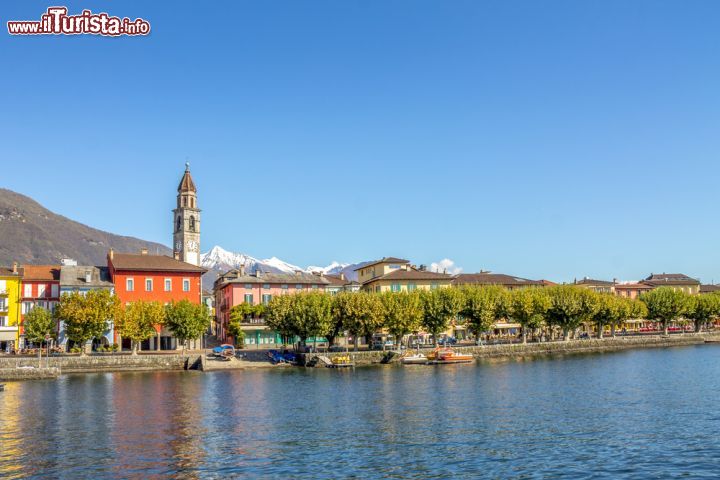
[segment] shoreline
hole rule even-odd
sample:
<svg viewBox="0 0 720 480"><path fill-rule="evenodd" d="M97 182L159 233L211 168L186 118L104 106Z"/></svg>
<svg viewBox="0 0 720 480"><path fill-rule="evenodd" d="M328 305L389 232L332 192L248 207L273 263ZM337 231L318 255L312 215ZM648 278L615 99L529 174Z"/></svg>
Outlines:
<svg viewBox="0 0 720 480"><path fill-rule="evenodd" d="M196 370L202 372L272 368L289 368L258 360L251 361L233 358L229 363L206 358L205 352L187 352L183 354L151 355L102 355L50 357L50 370L46 368L45 357L39 369L38 357L0 357L0 381L16 381L51 378L64 374L73 374L117 372L168 371ZM556 356L591 353L598 353L647 348L664 348L711 343L720 343L720 332L692 333L671 336L633 337L623 337L520 344L508 344L452 347L456 351L473 355L476 360L506 358L504 359ZM366 366L388 364L399 364L397 353L390 351L349 351L356 366ZM330 358L347 355L344 352L299 353L301 368L320 368L316 367L302 367L319 355Z"/></svg>

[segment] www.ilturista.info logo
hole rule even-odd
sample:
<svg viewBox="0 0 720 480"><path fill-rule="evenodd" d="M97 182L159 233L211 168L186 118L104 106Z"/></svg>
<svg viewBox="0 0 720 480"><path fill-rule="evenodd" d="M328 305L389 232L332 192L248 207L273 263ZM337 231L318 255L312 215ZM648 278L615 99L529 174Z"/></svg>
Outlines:
<svg viewBox="0 0 720 480"><path fill-rule="evenodd" d="M9 35L35 35L52 34L56 35L65 34L71 35L82 34L89 34L109 36L134 35L148 35L150 31L150 23L142 18L133 19L110 16L106 13L95 14L88 10L84 10L78 15L67 15L68 7L49 7L46 13L42 15L40 21L7 21Z"/></svg>

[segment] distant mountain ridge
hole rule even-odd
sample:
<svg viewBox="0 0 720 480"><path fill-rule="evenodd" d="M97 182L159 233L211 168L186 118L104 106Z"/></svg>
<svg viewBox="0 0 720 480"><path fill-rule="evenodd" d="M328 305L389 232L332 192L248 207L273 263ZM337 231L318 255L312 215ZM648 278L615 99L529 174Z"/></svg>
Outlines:
<svg viewBox="0 0 720 480"><path fill-rule="evenodd" d="M172 255L172 250L165 245L127 236L122 236L96 229L54 213L27 196L0 187L0 266L9 266L16 261L21 264L59 264L64 257L75 260L81 265L105 265L107 252L111 247L118 252L138 252L145 247L153 254ZM247 272L254 272L259 269L264 272L291 273L298 270L306 272L321 272L332 275L343 273L348 280L357 280L355 269L371 262L343 263L335 261L325 267L313 266L303 268L274 257L267 259L258 259L247 254L230 252L218 246L201 255L201 265L209 270L203 277L203 287L210 290L218 274L244 265Z"/></svg>
<svg viewBox="0 0 720 480"><path fill-rule="evenodd" d="M370 262L364 262L349 264L335 261L326 267L311 266L304 268L286 262L275 257L261 260L243 253L236 253L228 251L219 246L214 246L211 250L201 255L201 265L209 270L204 278L207 282L211 276L213 281L219 273L244 266L247 272L253 273L259 269L263 272L274 273L292 273L296 271L310 272L321 272L325 274L336 275L342 273L350 280L357 280L357 274L356 269Z"/></svg>
<svg viewBox="0 0 720 480"><path fill-rule="evenodd" d="M0 265L8 266L15 262L31 264L57 264L64 258L72 258L82 265L104 265L106 261L106 254L111 247L120 252L137 252L146 247L151 253L172 254L171 250L165 245L132 237L117 235L90 227L54 213L28 197L9 190L0 188Z"/></svg>

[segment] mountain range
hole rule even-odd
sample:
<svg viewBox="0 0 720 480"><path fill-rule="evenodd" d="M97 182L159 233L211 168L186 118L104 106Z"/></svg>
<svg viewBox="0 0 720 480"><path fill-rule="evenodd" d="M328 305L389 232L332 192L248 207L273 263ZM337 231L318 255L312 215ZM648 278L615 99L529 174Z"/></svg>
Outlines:
<svg viewBox="0 0 720 480"><path fill-rule="evenodd" d="M6 189L0 189L0 265L9 266L14 262L22 264L59 264L63 258L75 259L80 265L104 265L109 247L118 252L138 252L144 247L154 254L172 255L172 250L164 245L132 237L117 235L90 227L50 211L31 198ZM312 266L302 268L274 257L261 260L242 253L233 253L216 246L201 256L201 264L209 270L203 278L204 287L209 289L219 273L244 265L248 273L260 269L265 272L280 272L291 273L297 270L330 274L344 273L347 278L353 280L357 279L355 269L370 262L362 262L353 264L334 262L324 267Z"/></svg>

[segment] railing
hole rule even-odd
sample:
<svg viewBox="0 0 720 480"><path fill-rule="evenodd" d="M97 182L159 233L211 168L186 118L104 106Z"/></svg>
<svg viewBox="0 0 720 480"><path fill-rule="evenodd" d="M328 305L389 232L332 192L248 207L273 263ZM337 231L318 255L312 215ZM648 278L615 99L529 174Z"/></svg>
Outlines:
<svg viewBox="0 0 720 480"><path fill-rule="evenodd" d="M264 319L262 318L247 318L241 321L241 325L258 325L263 326L266 324Z"/></svg>

